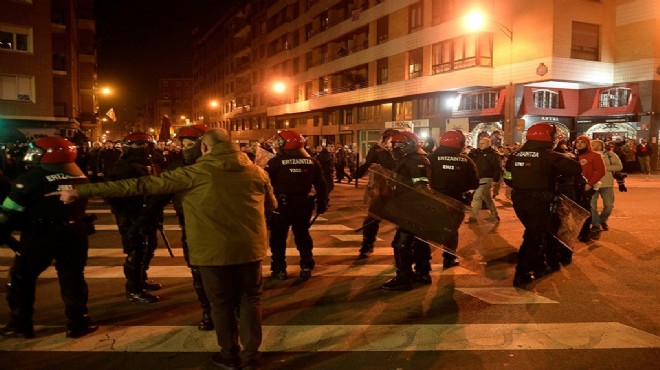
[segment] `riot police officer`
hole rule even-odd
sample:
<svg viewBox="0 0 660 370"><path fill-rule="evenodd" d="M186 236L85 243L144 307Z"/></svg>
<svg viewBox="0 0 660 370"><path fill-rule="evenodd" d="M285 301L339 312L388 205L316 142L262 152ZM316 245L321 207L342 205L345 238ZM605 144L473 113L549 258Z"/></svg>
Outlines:
<svg viewBox="0 0 660 370"><path fill-rule="evenodd" d="M203 310L202 314L202 318L198 324L198 329L204 331L209 331L214 329L214 325L211 316L211 309L209 300L204 290L202 278L199 266L194 266L190 264L189 255L189 251L187 242L185 224L182 202L181 198L175 196L173 200L173 205L181 227L182 233L182 247L185 261L190 268L193 280L193 286ZM192 125L183 127L178 133L177 137L181 142L183 155L182 159L171 163L167 169L168 171L173 170L179 167L192 164L202 155L201 150L201 140L202 136L209 128L203 125Z"/></svg>
<svg viewBox="0 0 660 370"><path fill-rule="evenodd" d="M410 290L415 282L423 284L430 284L431 256L429 244L417 238L412 232L398 228L392 242L396 269L396 277L388 281L380 287L385 290L396 291ZM392 136L391 142L392 146L392 155L396 162L394 172L399 175L399 179L413 187L423 189L428 189L429 183L429 173L430 163L425 153L421 148L421 141L414 133L405 131L395 131ZM413 274L412 266L413 262L416 266Z"/></svg>
<svg viewBox="0 0 660 370"><path fill-rule="evenodd" d="M21 235L7 285L7 300L11 311L9 323L1 330L4 336L31 338L35 336L32 319L37 277L54 261L60 285L61 296L65 304L65 314L67 318L66 337L75 338L94 332L99 327L91 325L88 315L88 289L84 276L88 250L88 234L93 226L85 216L86 200L81 199L66 205L51 197L43 197L47 193L71 188L89 181L75 162L77 150L73 143L61 137L43 137L31 143L23 161L34 166L18 177L9 194L5 199L0 210L0 237L5 244L13 230L21 229Z"/></svg>
<svg viewBox="0 0 660 370"><path fill-rule="evenodd" d="M146 273L157 245L157 228L162 219L162 205L151 196L135 196L120 198L107 198L108 202L111 206L121 236L123 249L127 256L124 265L124 272L126 279L126 294L128 302L151 303L157 302L159 298L147 292L160 289L162 285L148 280ZM153 167L150 158L154 145L153 138L149 134L137 132L127 135L122 142L122 157L107 172L106 179L113 181L151 175Z"/></svg>
<svg viewBox="0 0 660 370"><path fill-rule="evenodd" d="M265 169L269 175L278 201L278 207L271 217L270 225L271 271L271 276L283 280L288 277L285 258L286 243L289 227L293 231L295 243L300 255L300 279L305 280L310 279L315 263L313 256L313 242L309 232L310 221L316 201L316 214L323 214L327 209L327 194L326 183L319 162L313 158L304 150L305 138L295 130L281 130L272 139L277 152L276 157L270 159ZM309 196L313 185L316 196Z"/></svg>
<svg viewBox="0 0 660 370"><path fill-rule="evenodd" d="M431 188L465 204L470 205L471 198L468 191L476 189L479 185L479 181L476 165L472 159L462 152L465 145L466 138L461 131L448 131L441 136L439 146L429 157L431 164ZM449 268L459 265L456 260L456 256L450 253L443 252L443 268ZM458 240L459 234L457 229L452 234L445 243L445 247L455 251L458 246Z"/></svg>
<svg viewBox="0 0 660 370"><path fill-rule="evenodd" d="M391 141L392 134L397 131L389 129L383 132L379 138L379 143L373 145L369 150L365 159L365 163L358 167L355 177L360 178L366 173L372 164L377 164L387 169L393 170L395 162L390 151ZM362 233L363 239L358 258L362 259L366 258L373 253L374 245L379 230L380 220L370 216L366 216L363 221L362 228Z"/></svg>
<svg viewBox="0 0 660 370"><path fill-rule="evenodd" d="M572 176L581 176L581 166L575 161L552 150L556 144L557 130L555 125L547 123L539 123L530 127L525 135L527 140L520 150L512 154L506 162L505 180L512 189L512 200L515 213L525 228L523 239L518 255L518 260L513 281L513 286L522 287L551 272L545 261L546 249L550 240L553 227L551 213L551 205L554 198L557 178L561 175Z"/></svg>

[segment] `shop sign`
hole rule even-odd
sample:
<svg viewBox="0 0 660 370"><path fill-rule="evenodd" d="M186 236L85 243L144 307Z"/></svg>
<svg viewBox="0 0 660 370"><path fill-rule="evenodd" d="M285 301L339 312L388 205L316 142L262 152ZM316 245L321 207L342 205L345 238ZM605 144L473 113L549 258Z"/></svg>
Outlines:
<svg viewBox="0 0 660 370"><path fill-rule="evenodd" d="M398 130L413 131L415 127L429 127L429 119L421 119L419 120L411 120L393 121L389 121L385 122L385 128L397 129Z"/></svg>
<svg viewBox="0 0 660 370"><path fill-rule="evenodd" d="M582 124L605 123L619 123L636 122L636 116L601 116L599 117L577 117L576 119L577 123Z"/></svg>

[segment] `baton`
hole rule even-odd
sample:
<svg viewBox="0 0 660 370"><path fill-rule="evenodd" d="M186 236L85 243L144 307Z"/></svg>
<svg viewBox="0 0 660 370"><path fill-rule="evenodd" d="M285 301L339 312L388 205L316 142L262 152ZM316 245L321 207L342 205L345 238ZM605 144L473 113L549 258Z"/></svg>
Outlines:
<svg viewBox="0 0 660 370"><path fill-rule="evenodd" d="M169 241L165 233L162 225L161 224L158 228L159 231L166 247L171 257L174 258L174 255Z"/></svg>
<svg viewBox="0 0 660 370"><path fill-rule="evenodd" d="M380 222L382 220L375 218L374 219L366 224L365 224L358 228L352 231L356 233L361 231L366 227L376 222Z"/></svg>
<svg viewBox="0 0 660 370"><path fill-rule="evenodd" d="M310 228L315 222L319 216L320 214L317 212L310 222L309 224Z"/></svg>

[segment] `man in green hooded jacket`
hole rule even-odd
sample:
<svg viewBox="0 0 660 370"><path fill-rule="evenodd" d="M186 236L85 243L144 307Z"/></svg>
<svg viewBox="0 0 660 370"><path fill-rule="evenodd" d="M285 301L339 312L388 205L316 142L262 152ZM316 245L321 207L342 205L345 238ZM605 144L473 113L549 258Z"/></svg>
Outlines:
<svg viewBox="0 0 660 370"><path fill-rule="evenodd" d="M277 208L277 202L267 173L255 164L230 140L229 133L223 129L210 129L203 134L201 146L202 155L194 164L163 173L158 176L149 176L112 182L84 185L75 189L51 193L59 196L65 204L78 198L91 196L120 197L144 194L163 194L176 193L181 196L186 226L190 263L200 267L205 289L211 303L211 313L221 351L213 356L213 361L218 365L229 369L241 367L239 355L242 343L242 356L249 366L258 367L259 350L262 339L261 314L261 300L262 286L261 261L266 257L268 245L265 214ZM237 320L236 309L240 311Z"/></svg>

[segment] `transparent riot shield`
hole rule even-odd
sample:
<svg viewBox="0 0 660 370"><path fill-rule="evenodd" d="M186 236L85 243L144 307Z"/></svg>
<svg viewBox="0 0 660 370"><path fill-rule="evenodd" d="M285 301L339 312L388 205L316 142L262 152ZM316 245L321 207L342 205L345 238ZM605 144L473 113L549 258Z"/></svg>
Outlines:
<svg viewBox="0 0 660 370"><path fill-rule="evenodd" d="M574 251L581 246L585 246L578 239L581 228L587 218L591 217L591 213L569 198L564 195L561 195L555 199L554 204L555 211L553 214L553 227L554 237L563 245L572 251Z"/></svg>
<svg viewBox="0 0 660 370"><path fill-rule="evenodd" d="M258 165L259 167L264 168L270 159L271 159L276 155L260 147L257 147L257 150L256 150L254 163Z"/></svg>
<svg viewBox="0 0 660 370"><path fill-rule="evenodd" d="M378 165L373 165L369 168L370 176L370 182L367 188L369 203L369 215L375 218L386 220L395 224L401 228L414 234L420 239L455 256L456 251L441 246L451 235L457 231L464 219L464 214L470 210L465 204L443 194L430 190L422 190L416 189L400 178L397 174Z"/></svg>

